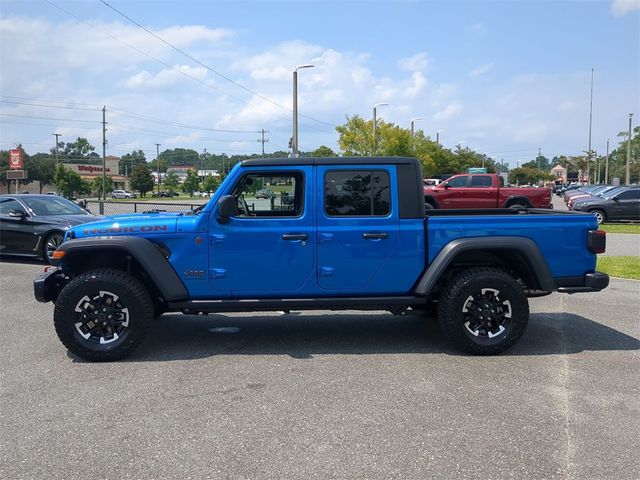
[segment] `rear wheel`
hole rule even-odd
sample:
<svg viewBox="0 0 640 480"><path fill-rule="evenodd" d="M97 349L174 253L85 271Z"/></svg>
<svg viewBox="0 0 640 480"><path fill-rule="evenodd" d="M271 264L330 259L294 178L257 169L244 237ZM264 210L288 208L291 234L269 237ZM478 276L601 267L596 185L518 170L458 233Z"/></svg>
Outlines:
<svg viewBox="0 0 640 480"><path fill-rule="evenodd" d="M438 318L441 329L457 348L473 354L484 355L498 354L508 349L522 336L528 323L529 309L526 294L517 280L510 275L498 269L482 267L470 269L454 276L444 290L438 305Z"/></svg>
<svg viewBox="0 0 640 480"><path fill-rule="evenodd" d="M146 335L153 318L154 310L153 303L146 289L137 279L122 271L109 269L101 269L84 273L67 284L56 300L54 315L54 324L58 337L68 350L82 358L91 361L111 361L126 357L138 346Z"/></svg>
<svg viewBox="0 0 640 480"><path fill-rule="evenodd" d="M599 210L595 209L597 210L592 210L591 212L596 218L598 224L602 224L606 219L606 215L603 210Z"/></svg>

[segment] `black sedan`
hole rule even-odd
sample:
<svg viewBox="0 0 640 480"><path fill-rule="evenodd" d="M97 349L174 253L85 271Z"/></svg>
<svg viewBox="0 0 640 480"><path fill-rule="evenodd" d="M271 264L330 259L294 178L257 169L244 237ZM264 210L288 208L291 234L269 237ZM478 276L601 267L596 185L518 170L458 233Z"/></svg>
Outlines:
<svg viewBox="0 0 640 480"><path fill-rule="evenodd" d="M17 195L0 195L0 254L6 254L37 257L48 260L51 255L62 242L66 230L72 226L97 220L102 217L90 213L71 201L56 195L19 194Z"/></svg>
<svg viewBox="0 0 640 480"><path fill-rule="evenodd" d="M589 212L595 215L599 223L610 220L640 220L640 188L631 186L614 189L600 197L587 197L583 200L577 200L573 206L573 210L578 211Z"/></svg>

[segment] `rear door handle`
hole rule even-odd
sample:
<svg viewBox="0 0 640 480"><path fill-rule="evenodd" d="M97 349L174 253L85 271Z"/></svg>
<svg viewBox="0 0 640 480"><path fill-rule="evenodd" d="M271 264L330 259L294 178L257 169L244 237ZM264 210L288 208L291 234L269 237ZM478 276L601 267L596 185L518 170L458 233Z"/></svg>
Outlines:
<svg viewBox="0 0 640 480"><path fill-rule="evenodd" d="M362 235L364 240L374 240L387 239L389 235L386 233L365 233Z"/></svg>
<svg viewBox="0 0 640 480"><path fill-rule="evenodd" d="M307 234L282 234L282 239L286 241L305 241L309 238Z"/></svg>

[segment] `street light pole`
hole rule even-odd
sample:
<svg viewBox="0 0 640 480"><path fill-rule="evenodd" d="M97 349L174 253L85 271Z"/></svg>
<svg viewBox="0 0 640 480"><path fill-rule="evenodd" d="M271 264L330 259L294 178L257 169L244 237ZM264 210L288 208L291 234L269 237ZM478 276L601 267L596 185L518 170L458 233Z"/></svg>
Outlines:
<svg viewBox="0 0 640 480"><path fill-rule="evenodd" d="M414 135L414 122L423 119L423 117L418 117L411 119L411 136L413 139Z"/></svg>
<svg viewBox="0 0 640 480"><path fill-rule="evenodd" d="M609 139L607 139L606 157L605 164L605 182L604 180L605 185L608 184L608 176L609 156Z"/></svg>
<svg viewBox="0 0 640 480"><path fill-rule="evenodd" d="M293 72L293 127L291 147L292 147L292 156L297 157L299 152L298 139L298 109L297 76L297 70L304 68L311 68L315 66L311 64L304 64L296 67Z"/></svg>
<svg viewBox="0 0 640 480"><path fill-rule="evenodd" d="M377 107L386 106L389 104L387 103L378 103L373 106L373 140L372 155L375 155L377 151L376 133L377 125Z"/></svg>
<svg viewBox="0 0 640 480"><path fill-rule="evenodd" d="M590 184L590 172L592 152L591 146L592 128L592 116L593 94L593 86L594 72L594 68L592 68L591 83L590 105L589 122L589 137L588 141L587 164L587 183Z"/></svg>
<svg viewBox="0 0 640 480"><path fill-rule="evenodd" d="M630 173L631 151L632 119L633 113L629 113L628 139L627 144L627 155L626 164L625 181L625 185L630 185Z"/></svg>
<svg viewBox="0 0 640 480"><path fill-rule="evenodd" d="M439 139L440 133L444 132L444 130L437 130L436 133L436 143L437 147L440 147Z"/></svg>
<svg viewBox="0 0 640 480"><path fill-rule="evenodd" d="M56 157L56 167L59 163L59 140L58 138L63 135L56 133L51 134L56 137L55 147Z"/></svg>
<svg viewBox="0 0 640 480"><path fill-rule="evenodd" d="M160 194L161 180L161 175L159 161L159 149L160 143L156 143L157 156L156 157L156 168L158 176L158 198Z"/></svg>

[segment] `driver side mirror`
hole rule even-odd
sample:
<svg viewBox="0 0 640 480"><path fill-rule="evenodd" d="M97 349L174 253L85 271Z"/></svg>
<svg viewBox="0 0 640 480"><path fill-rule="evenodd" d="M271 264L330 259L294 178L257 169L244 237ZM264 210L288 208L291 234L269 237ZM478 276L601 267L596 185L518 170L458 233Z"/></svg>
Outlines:
<svg viewBox="0 0 640 480"><path fill-rule="evenodd" d="M223 224L228 223L230 217L237 216L239 213L237 201L236 197L232 195L226 195L221 197L220 201L218 203L218 214L217 219L218 223Z"/></svg>
<svg viewBox="0 0 640 480"><path fill-rule="evenodd" d="M441 185L444 189L448 189L449 187L448 183L444 183Z"/></svg>
<svg viewBox="0 0 640 480"><path fill-rule="evenodd" d="M619 197L614 197L611 199L615 202L619 202L620 201Z"/></svg>
<svg viewBox="0 0 640 480"><path fill-rule="evenodd" d="M13 209L15 210L10 210L8 213L9 217L13 218L17 218L21 220L23 220L27 217L27 213L23 210L19 209Z"/></svg>

